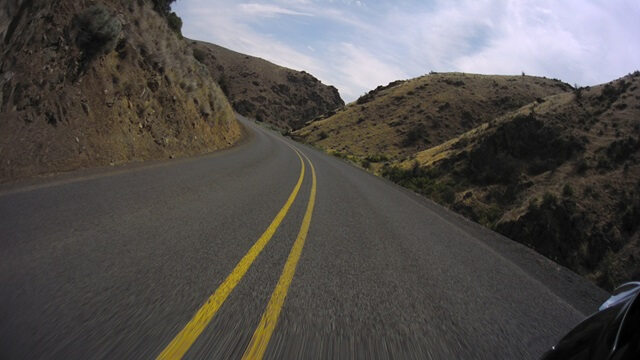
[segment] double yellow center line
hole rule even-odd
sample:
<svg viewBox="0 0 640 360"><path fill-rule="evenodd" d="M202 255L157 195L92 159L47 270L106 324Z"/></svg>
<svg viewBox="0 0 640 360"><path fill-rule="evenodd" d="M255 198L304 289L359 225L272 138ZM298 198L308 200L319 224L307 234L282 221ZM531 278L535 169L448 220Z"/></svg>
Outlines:
<svg viewBox="0 0 640 360"><path fill-rule="evenodd" d="M267 229L235 267L233 271L209 298L189 322L156 359L178 359L182 358L213 318L231 292L240 281L254 261L271 239L288 212L299 192L305 175L305 164L302 158L303 155L310 165L312 176L312 185L309 200L299 233L286 262L284 269L258 326L242 359L261 359L266 351L268 343L274 330L301 255L310 224L315 203L316 189L316 175L313 165L307 156L299 153L296 149L290 146L299 158L301 165L301 169L298 181L286 202Z"/></svg>

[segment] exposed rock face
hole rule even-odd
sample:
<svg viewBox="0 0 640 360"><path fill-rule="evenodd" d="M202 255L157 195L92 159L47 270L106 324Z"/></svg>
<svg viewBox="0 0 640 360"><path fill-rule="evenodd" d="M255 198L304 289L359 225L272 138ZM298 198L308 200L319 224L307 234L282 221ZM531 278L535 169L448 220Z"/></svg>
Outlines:
<svg viewBox="0 0 640 360"><path fill-rule="evenodd" d="M155 12L150 3L137 1L73 1L16 0L1 3L0 10L2 48L0 58L0 182L41 174L143 159L167 158L171 155L203 153L230 146L242 136L242 129L235 119L231 106L210 74L191 55L187 44L168 28L166 19Z"/></svg>
<svg viewBox="0 0 640 360"><path fill-rule="evenodd" d="M262 59L248 56L215 45L197 41L190 41L194 57L208 68L215 80L219 82L237 112L245 116L269 123L279 127L296 129L302 127L308 121L320 115L345 105L335 87L322 84L319 80L304 71L300 72L278 66Z"/></svg>

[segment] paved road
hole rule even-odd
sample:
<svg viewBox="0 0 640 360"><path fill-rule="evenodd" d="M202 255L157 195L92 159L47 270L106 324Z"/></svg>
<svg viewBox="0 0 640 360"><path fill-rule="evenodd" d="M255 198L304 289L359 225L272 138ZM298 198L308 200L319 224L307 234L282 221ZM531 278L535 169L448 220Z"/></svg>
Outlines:
<svg viewBox="0 0 640 360"><path fill-rule="evenodd" d="M168 357L236 359L248 354L283 359L305 358L534 359L599 305L607 295L569 271L508 240L396 186L341 161L285 139L244 120L252 135L248 141L232 149L201 157L73 174L0 190L0 358L120 359Z"/></svg>

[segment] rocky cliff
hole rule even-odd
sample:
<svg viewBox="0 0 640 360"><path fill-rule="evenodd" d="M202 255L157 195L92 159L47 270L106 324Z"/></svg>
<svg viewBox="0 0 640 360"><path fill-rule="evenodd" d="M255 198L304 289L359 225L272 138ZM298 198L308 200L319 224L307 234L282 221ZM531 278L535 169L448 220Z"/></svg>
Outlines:
<svg viewBox="0 0 640 360"><path fill-rule="evenodd" d="M0 175L0 182L41 174L134 161L203 153L233 145L241 138L243 131L235 119L232 108L208 69L193 58L191 49L157 6L156 1L79 1L9 0L0 4L0 38L2 42L0 56Z"/></svg>

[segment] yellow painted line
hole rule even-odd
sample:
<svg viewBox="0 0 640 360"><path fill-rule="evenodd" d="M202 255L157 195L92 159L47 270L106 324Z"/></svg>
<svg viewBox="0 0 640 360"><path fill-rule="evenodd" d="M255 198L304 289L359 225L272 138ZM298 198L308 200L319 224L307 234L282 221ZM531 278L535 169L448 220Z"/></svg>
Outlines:
<svg viewBox="0 0 640 360"><path fill-rule="evenodd" d="M299 233L286 262L283 271L259 324L242 359L262 359L266 350L271 337L274 331L290 285L295 273L304 245L310 224L315 203L316 191L316 176L314 167L310 160L303 154L309 163L312 173L312 184L310 196L308 204Z"/></svg>
<svg viewBox="0 0 640 360"><path fill-rule="evenodd" d="M182 330L162 352L156 359L181 359L187 351L210 322L226 299L231 292L240 281L254 261L270 240L288 212L292 204L296 198L302 184L305 172L305 164L300 154L296 151L301 163L301 169L298 181L288 199L267 229L235 267L233 271L209 298L190 321Z"/></svg>

